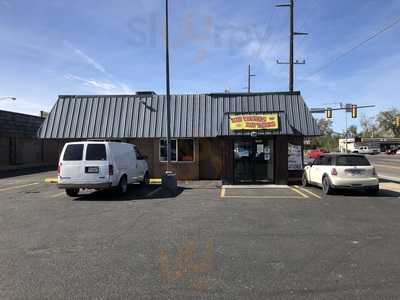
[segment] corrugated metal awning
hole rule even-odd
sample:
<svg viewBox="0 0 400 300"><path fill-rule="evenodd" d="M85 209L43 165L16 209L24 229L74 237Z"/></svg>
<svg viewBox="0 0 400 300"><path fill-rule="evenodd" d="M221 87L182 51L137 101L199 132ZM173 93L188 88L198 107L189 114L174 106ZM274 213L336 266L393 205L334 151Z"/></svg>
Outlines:
<svg viewBox="0 0 400 300"><path fill-rule="evenodd" d="M158 95L138 96L134 95L110 95L106 96L61 96L44 122L38 133L40 138L49 139L75 139L98 138L116 139L127 138L160 138L166 136L166 95ZM292 135L315 136L321 135L316 122L309 111L300 93L258 93L256 94L207 94L175 95L171 96L171 136L177 138L231 136L239 133L229 131L229 115L243 113L260 113L279 112L281 122L280 131L262 131L266 135Z"/></svg>

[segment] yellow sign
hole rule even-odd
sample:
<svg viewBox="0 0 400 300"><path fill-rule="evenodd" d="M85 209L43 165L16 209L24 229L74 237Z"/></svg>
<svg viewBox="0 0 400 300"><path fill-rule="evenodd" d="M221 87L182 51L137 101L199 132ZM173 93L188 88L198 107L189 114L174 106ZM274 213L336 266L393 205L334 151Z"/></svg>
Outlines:
<svg viewBox="0 0 400 300"><path fill-rule="evenodd" d="M279 129L279 118L278 114L263 114L253 115L236 115L230 117L230 129L234 131L235 130L275 130Z"/></svg>

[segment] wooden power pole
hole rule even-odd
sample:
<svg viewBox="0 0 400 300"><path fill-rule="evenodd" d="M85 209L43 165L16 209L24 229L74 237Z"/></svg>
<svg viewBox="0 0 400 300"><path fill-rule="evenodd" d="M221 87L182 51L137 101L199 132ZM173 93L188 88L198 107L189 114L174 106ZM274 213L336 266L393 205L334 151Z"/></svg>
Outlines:
<svg viewBox="0 0 400 300"><path fill-rule="evenodd" d="M294 91L294 65L301 64L306 64L305 60L301 61L301 62L297 60L295 62L294 59L294 37L297 35L307 35L307 33L297 32L295 32L294 27L294 0L290 0L290 4L285 4L277 5L277 7L289 7L290 12L289 29L289 38L290 40L289 45L290 43L289 50L289 62L280 62L278 59L277 62L279 64L285 64L289 65L289 91L292 92Z"/></svg>

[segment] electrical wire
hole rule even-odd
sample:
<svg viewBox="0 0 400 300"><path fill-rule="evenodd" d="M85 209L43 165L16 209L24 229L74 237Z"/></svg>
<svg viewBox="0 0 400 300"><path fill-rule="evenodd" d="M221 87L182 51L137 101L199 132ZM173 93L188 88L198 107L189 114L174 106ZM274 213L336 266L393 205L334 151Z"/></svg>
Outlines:
<svg viewBox="0 0 400 300"><path fill-rule="evenodd" d="M323 65L315 71L309 75L304 78L303 79L303 80L308 79L314 76L327 68L331 65L339 60L344 57L348 55L355 50L359 48L375 38L396 26L396 25L400 23L400 17L399 17L392 23L381 29L370 36L366 39L362 41L348 50L339 55L327 63Z"/></svg>
<svg viewBox="0 0 400 300"><path fill-rule="evenodd" d="M273 8L267 25L266 30L263 37L263 41L259 44L259 47L256 53L256 58L260 58L260 56L262 52L264 47L269 41L272 35L271 27L273 18L274 18L276 11L277 10Z"/></svg>

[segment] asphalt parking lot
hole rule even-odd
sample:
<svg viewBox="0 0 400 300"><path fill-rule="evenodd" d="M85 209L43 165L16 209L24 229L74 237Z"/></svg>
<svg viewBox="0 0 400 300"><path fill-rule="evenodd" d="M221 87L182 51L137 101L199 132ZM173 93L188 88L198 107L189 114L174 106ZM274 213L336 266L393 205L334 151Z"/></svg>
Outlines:
<svg viewBox="0 0 400 300"><path fill-rule="evenodd" d="M360 193L348 193L326 196L318 189L293 186L288 188L220 188L214 183L182 183L176 194L167 193L156 185L145 187L131 187L127 195L120 197L111 192L85 193L75 199L69 198L52 184L45 183L44 179L55 173L42 173L33 175L0 179L0 299L124 298L137 299L185 299L190 298L209 299L361 299L396 298L400 293L400 221L400 184L383 181L381 193L375 197Z"/></svg>

